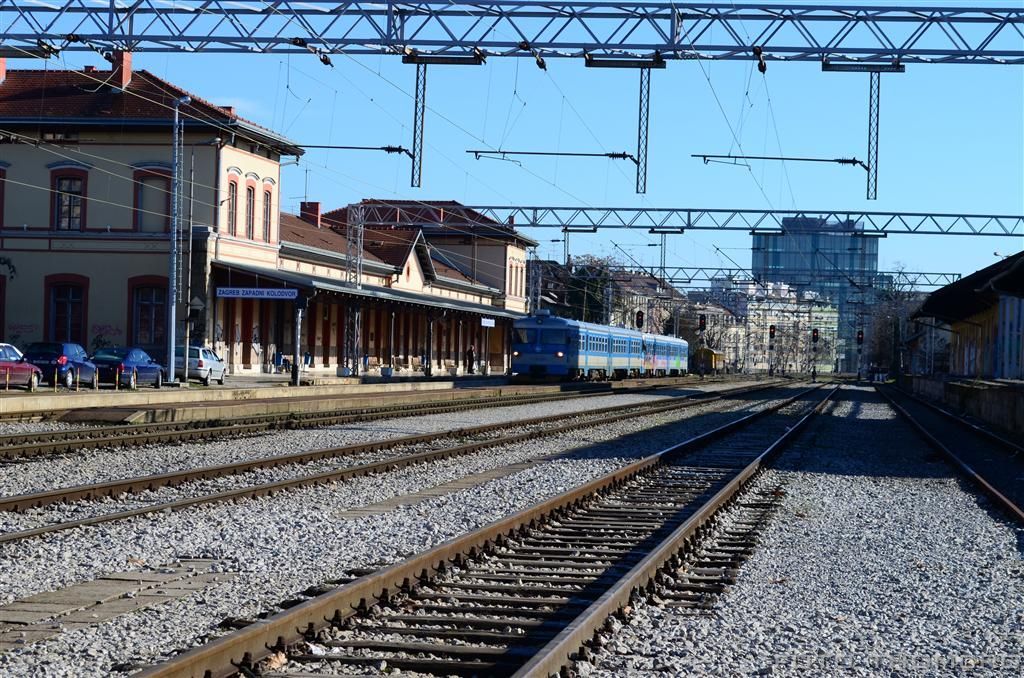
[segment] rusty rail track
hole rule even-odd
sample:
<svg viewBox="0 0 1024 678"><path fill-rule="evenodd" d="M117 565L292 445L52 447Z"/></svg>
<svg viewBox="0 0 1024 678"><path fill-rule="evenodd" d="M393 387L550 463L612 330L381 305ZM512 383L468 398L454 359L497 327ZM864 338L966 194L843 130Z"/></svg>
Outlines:
<svg viewBox="0 0 1024 678"><path fill-rule="evenodd" d="M1018 523L1024 525L1024 493L1018 480L1024 473L1024 447L997 434L968 421L941 407L898 388L876 386L876 390L889 402L890 406L908 422L930 446L944 456L966 479L977 487Z"/></svg>
<svg viewBox="0 0 1024 678"><path fill-rule="evenodd" d="M617 406L582 412L553 415L352 445L269 457L242 462L52 490L29 494L0 498L0 510L18 511L60 503L103 498L181 484L190 481L227 476L251 470L353 455L432 442L449 438L467 438L503 429L570 421L559 425L496 438L487 438L459 445L401 455L374 462L353 464L328 471L233 489L48 525L32 529L0 534L0 544L70 529L126 519L155 512L172 511L199 505L267 496L285 490L347 480L352 478L390 471L421 463L470 454L484 449L562 433L579 428L581 416L595 419L602 424L682 409L743 394L777 388L779 384L772 383L728 389L710 394L683 397L668 403L662 401L625 407Z"/></svg>
<svg viewBox="0 0 1024 678"><path fill-rule="evenodd" d="M653 581L661 567L688 544L718 510L729 503L755 474L805 426L839 387L818 400L815 386L779 403L692 438L485 527L452 540L384 570L364 576L137 673L137 678L220 678L237 674L254 675L263 659L284 652L291 662L310 660L347 666L386 663L390 667L429 673L546 677L560 673L616 612ZM311 654L309 642L322 648Z"/></svg>

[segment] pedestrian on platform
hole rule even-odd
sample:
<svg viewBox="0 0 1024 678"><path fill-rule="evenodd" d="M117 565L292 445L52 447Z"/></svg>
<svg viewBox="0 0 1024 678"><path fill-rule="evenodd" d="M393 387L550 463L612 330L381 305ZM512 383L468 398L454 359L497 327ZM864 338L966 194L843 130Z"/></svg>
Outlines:
<svg viewBox="0 0 1024 678"><path fill-rule="evenodd" d="M470 344L467 350L468 374L474 374L475 370L475 349L474 345Z"/></svg>

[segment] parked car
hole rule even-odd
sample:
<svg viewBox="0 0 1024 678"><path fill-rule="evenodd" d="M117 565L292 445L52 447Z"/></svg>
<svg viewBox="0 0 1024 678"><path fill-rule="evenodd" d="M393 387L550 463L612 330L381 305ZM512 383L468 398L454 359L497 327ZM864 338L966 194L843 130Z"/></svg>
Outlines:
<svg viewBox="0 0 1024 678"><path fill-rule="evenodd" d="M118 383L120 386L135 390L141 384L148 384L160 389L165 380L165 369L143 350L136 347L111 347L100 349L90 358L97 365L100 381L104 383Z"/></svg>
<svg viewBox="0 0 1024 678"><path fill-rule="evenodd" d="M209 348L192 346L189 348L188 371L188 378L197 379L204 385L208 385L215 379L220 386L224 384L227 367L225 362ZM182 359L183 347L177 347L175 351L175 371L177 377L185 379L185 369Z"/></svg>
<svg viewBox="0 0 1024 678"><path fill-rule="evenodd" d="M59 383L70 389L75 387L77 374L79 383L86 384L97 390L99 386L99 374L95 364L89 360L85 349L79 344L64 342L38 342L28 346L25 351L24 360L40 369L45 379L52 384Z"/></svg>
<svg viewBox="0 0 1024 678"><path fill-rule="evenodd" d="M0 377L3 381L4 386L11 385L24 386L30 391L35 391L42 381L42 371L37 367L25 361L21 352L13 345L0 342Z"/></svg>

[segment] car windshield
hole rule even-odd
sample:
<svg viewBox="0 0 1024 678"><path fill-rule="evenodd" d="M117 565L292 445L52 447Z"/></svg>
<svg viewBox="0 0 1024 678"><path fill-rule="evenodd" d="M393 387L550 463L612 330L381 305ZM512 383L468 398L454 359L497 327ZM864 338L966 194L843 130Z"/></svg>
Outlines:
<svg viewBox="0 0 1024 678"><path fill-rule="evenodd" d="M513 343L526 344L533 343L536 338L536 330L532 329L517 328L514 330Z"/></svg>
<svg viewBox="0 0 1024 678"><path fill-rule="evenodd" d="M26 350L26 356L46 356L57 355L63 353L63 347L62 343L45 342L31 344Z"/></svg>
<svg viewBox="0 0 1024 678"><path fill-rule="evenodd" d="M96 359L111 359L120 360L125 358L129 353L129 349L125 348L104 348L99 350L92 356Z"/></svg>

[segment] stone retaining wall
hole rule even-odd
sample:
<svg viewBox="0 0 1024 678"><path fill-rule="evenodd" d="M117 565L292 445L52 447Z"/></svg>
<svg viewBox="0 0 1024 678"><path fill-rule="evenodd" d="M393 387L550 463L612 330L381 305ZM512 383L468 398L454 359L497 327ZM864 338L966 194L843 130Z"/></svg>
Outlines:
<svg viewBox="0 0 1024 678"><path fill-rule="evenodd" d="M1006 384L991 382L945 381L926 377L912 376L902 376L899 384L914 394L937 402L956 412L966 414L995 427L1014 434L1024 434L1024 387L1014 384Z"/></svg>

